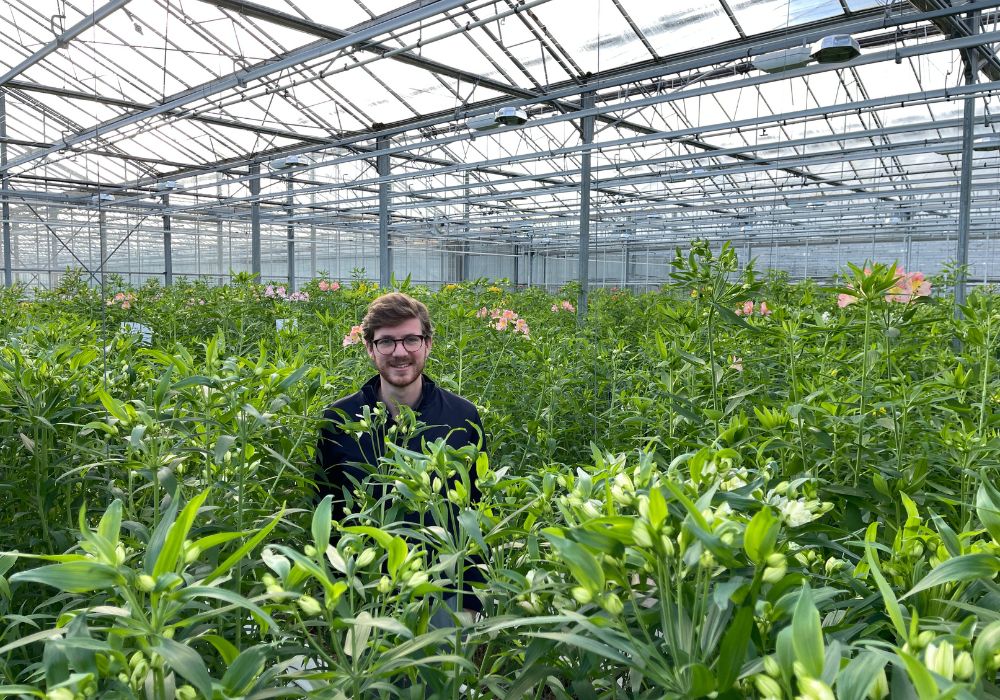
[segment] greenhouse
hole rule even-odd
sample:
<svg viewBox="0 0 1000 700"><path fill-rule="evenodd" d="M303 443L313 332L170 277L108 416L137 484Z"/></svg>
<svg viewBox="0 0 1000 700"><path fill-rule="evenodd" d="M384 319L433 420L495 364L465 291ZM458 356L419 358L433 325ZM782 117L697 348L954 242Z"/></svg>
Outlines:
<svg viewBox="0 0 1000 700"><path fill-rule="evenodd" d="M1000 698L1000 56L1000 3L971 0L98 0L4 0L0 5L0 252L0 696L51 700L717 698L812 700Z"/></svg>

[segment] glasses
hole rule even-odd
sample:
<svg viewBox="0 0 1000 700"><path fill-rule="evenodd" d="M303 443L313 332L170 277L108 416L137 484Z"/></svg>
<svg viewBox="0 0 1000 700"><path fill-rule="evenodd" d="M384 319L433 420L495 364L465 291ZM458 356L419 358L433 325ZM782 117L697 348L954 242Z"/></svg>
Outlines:
<svg viewBox="0 0 1000 700"><path fill-rule="evenodd" d="M400 339L385 337L379 338L373 341L373 345L378 352L383 355L389 355L393 354L398 344L402 343L404 349L408 352L414 352L420 349L428 337L423 335L408 335Z"/></svg>

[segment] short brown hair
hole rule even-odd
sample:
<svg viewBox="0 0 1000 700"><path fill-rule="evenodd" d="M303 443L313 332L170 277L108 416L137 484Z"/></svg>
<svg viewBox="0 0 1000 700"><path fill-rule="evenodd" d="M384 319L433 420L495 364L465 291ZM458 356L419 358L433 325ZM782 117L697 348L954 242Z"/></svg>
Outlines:
<svg viewBox="0 0 1000 700"><path fill-rule="evenodd" d="M419 319L423 335L430 337L433 333L428 310L424 303L400 292L392 292L380 296L372 301L361 324L365 343L370 345L373 341L375 332L379 329L389 326L394 326L414 318Z"/></svg>

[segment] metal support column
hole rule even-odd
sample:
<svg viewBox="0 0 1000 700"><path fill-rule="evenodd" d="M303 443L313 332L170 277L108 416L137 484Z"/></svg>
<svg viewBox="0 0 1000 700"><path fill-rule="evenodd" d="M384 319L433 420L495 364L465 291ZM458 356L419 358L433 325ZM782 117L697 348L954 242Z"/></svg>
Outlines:
<svg viewBox="0 0 1000 700"><path fill-rule="evenodd" d="M13 281L10 222L9 189L9 172L4 168L2 176L2 221L2 234L4 277L4 283L5 287L12 287ZM6 89L0 89L0 166L6 165L7 159L7 146Z"/></svg>
<svg viewBox="0 0 1000 700"><path fill-rule="evenodd" d="M288 287L288 292L294 292L296 288L295 249L295 231L292 219L294 212L293 180L289 175L286 182L286 194L287 192L286 204L288 220L287 229L287 265Z"/></svg>
<svg viewBox="0 0 1000 700"><path fill-rule="evenodd" d="M379 272L380 286L387 289L391 281L392 262L392 254L389 237L389 209L390 187L388 181L382 179L379 183ZM389 156L386 152L376 156L376 169L379 177L384 178L389 175ZM389 140L387 136L379 136L376 140L376 147L377 151L383 151L389 147Z"/></svg>
<svg viewBox="0 0 1000 700"><path fill-rule="evenodd" d="M960 317L959 306L966 302L966 268L968 264L968 251L971 204L975 103L975 96L969 96L964 99L962 142L962 158L960 188L958 232L956 259L958 270L955 286L955 307L954 311L956 318ZM965 81L968 86L977 82L979 59L979 52L975 49L961 51L965 68ZM980 11L974 11L969 18L969 28L971 35L978 33L980 21Z"/></svg>
<svg viewBox="0 0 1000 700"><path fill-rule="evenodd" d="M251 206L251 238L250 242L251 252L251 273L261 282L261 230L260 207L260 163L253 163L249 169L251 178L249 182L252 199Z"/></svg>
<svg viewBox="0 0 1000 700"><path fill-rule="evenodd" d="M98 221L99 231L99 267L101 284L103 288L106 273L107 261L107 247L106 212L102 205L98 201L99 213Z"/></svg>
<svg viewBox="0 0 1000 700"><path fill-rule="evenodd" d="M164 282L165 286L171 286L173 282L172 255L172 244L171 217L168 211L169 207L169 194L164 194L162 198L164 212L162 217L163 227L163 243L164 265Z"/></svg>
<svg viewBox="0 0 1000 700"><path fill-rule="evenodd" d="M310 279L315 279L317 275L317 231L314 219L310 215L310 219L313 223L310 224ZM310 202L313 206L309 209L312 215L315 211L315 206L316 198L315 193L310 195Z"/></svg>
<svg viewBox="0 0 1000 700"><path fill-rule="evenodd" d="M589 288L590 207L591 179L591 154L588 148L581 155L580 196L580 226L578 278L580 287L577 310L577 317L578 323L582 324L586 318ZM594 115L582 117L581 122L582 143L585 145L593 143L594 131ZM582 100L581 109L586 110L592 109L594 105L594 95L591 91L581 95Z"/></svg>

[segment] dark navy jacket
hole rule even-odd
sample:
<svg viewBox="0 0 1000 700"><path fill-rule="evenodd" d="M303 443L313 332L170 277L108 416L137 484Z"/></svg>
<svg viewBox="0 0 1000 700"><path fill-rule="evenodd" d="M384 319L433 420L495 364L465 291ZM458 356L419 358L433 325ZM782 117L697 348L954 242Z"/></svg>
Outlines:
<svg viewBox="0 0 1000 700"><path fill-rule="evenodd" d="M326 483L322 485L321 492L332 494L336 503L344 501L344 488L349 493L354 487L349 475L360 483L368 473L363 465L375 465L384 453L384 436L379 430L373 442L371 431L362 434L360 440L336 427L344 421L337 409L344 412L348 421L359 420L364 406L374 409L378 401L380 378L377 374L356 392L335 402L325 413L326 424L321 433L317 449L317 462ZM421 441L431 442L444 437L449 446L456 448L478 443L483 432L481 419L475 405L454 393L439 387L424 374L421 397L414 409L419 421L429 427L410 440L405 448L417 452L421 452ZM474 503L480 494L475 489L473 476L473 490L470 495Z"/></svg>

